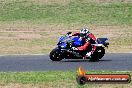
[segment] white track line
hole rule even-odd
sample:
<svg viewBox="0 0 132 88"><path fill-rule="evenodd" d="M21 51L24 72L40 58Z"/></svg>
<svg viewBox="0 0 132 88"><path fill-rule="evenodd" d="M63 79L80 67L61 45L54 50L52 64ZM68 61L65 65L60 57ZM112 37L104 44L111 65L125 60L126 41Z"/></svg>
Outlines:
<svg viewBox="0 0 132 88"><path fill-rule="evenodd" d="M1 56L25 56L30 55L37 56L44 55L48 55L46 54L7 54L5 55L0 55Z"/></svg>

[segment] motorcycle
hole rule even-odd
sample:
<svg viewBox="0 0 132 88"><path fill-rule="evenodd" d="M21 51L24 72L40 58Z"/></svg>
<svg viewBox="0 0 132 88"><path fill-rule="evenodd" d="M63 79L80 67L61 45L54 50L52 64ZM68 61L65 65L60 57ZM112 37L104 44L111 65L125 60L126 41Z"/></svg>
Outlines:
<svg viewBox="0 0 132 88"><path fill-rule="evenodd" d="M95 43L93 39L90 38L89 40L90 44L90 48L89 46L88 49L84 51L74 50L73 51L72 47L78 47L83 45L84 44L86 43L82 40L81 40L79 36L76 36L72 38L72 37L68 35L65 35L60 37L56 48L55 48L50 52L50 56L49 54L51 60L54 61L61 61L63 59L79 59L83 58L84 54L85 56L86 54L89 50L89 49L93 49L91 48L95 46L97 47L94 53L89 57L86 59L90 59L90 61L98 61L104 56L105 52L105 47L109 48L108 47L109 44L108 39L109 38L97 38L97 43Z"/></svg>

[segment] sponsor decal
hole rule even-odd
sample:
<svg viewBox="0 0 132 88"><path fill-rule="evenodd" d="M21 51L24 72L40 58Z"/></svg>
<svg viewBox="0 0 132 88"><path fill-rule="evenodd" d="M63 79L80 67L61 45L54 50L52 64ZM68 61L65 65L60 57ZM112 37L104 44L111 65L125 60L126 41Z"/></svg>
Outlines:
<svg viewBox="0 0 132 88"><path fill-rule="evenodd" d="M131 78L130 74L86 74L86 72L84 68L80 66L78 69L77 74L77 75L76 79L78 84L83 85L87 83L130 83L131 82Z"/></svg>

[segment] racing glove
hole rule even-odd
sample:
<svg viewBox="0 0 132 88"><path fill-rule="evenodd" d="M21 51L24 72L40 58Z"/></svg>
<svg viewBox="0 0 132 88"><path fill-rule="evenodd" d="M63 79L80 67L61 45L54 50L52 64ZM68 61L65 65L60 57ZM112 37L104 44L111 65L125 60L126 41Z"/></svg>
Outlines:
<svg viewBox="0 0 132 88"><path fill-rule="evenodd" d="M68 32L67 35L70 37L72 37L72 32Z"/></svg>

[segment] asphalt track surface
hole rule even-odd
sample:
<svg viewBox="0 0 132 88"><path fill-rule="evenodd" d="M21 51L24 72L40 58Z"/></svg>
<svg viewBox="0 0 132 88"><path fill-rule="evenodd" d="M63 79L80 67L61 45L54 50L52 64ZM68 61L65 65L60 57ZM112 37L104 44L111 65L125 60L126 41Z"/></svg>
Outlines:
<svg viewBox="0 0 132 88"><path fill-rule="evenodd" d="M12 55L4 56L0 56L0 71L2 72L6 72L10 71L12 72L16 72L21 71L19 72L26 71L43 71L60 70L65 71L69 70L74 71L80 66L82 66L87 70L108 70L125 71L132 71L132 53L120 53L115 54L111 53L112 54L106 54L100 61L96 62L91 62L88 60L63 60L59 62L54 62L50 60L48 55L18 55L10 56Z"/></svg>

